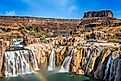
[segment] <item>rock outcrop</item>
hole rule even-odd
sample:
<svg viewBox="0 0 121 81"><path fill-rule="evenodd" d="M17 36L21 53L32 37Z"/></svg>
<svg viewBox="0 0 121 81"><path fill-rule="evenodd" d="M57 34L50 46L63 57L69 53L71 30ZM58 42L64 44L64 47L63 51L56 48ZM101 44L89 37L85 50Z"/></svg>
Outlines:
<svg viewBox="0 0 121 81"><path fill-rule="evenodd" d="M7 31L15 30L19 28L25 27L25 28L30 26L39 27L41 30L41 28L45 29L49 28L49 30L52 29L57 29L58 26L61 30L65 30L67 27L67 29L70 28L74 29L72 28L76 28L76 27L80 22L80 20L78 19L66 19L52 18L45 18L33 17L19 16L0 16L0 29L6 31Z"/></svg>
<svg viewBox="0 0 121 81"><path fill-rule="evenodd" d="M83 46L81 47L77 47L77 51L74 54L71 61L70 68L70 72L77 73L75 74L87 75L92 76L92 77L106 81L119 81L121 80L120 75L121 65L120 61L121 63L121 59L120 55L121 56L120 52L115 49L115 48L107 46L108 47L94 47L96 46L92 47L87 47ZM63 63L65 58L69 56L71 52L74 47L68 46L69 47L62 46L56 47L49 45L43 45L45 44L39 46L39 47L35 45L33 50L41 49L39 50L43 51L42 50L44 51L40 53L36 53L37 57L40 67L46 68L46 70L49 62L49 60L48 60L51 53L51 49L55 48L56 57L55 55L56 60L55 62L57 67L60 67ZM31 47L30 45L29 47ZM42 53L42 57L41 55Z"/></svg>
<svg viewBox="0 0 121 81"><path fill-rule="evenodd" d="M3 72L4 62L4 54L6 49L6 45L4 41L1 39L0 40L0 77L3 76Z"/></svg>
<svg viewBox="0 0 121 81"><path fill-rule="evenodd" d="M33 17L17 16L0 16L0 36L5 39L9 39L10 41L10 38L14 37L15 38L22 38L26 35L24 34L28 34L27 37L46 38L44 37L51 36L56 36L60 33L59 32L61 33L66 32L63 34L67 33L68 35L70 31L76 29L76 28L79 24L80 23L80 19L66 19L50 18L45 18ZM69 31L64 31L67 30Z"/></svg>
<svg viewBox="0 0 121 81"><path fill-rule="evenodd" d="M96 17L113 17L113 12L110 10L103 10L101 11L91 11L85 12L83 18L87 18Z"/></svg>
<svg viewBox="0 0 121 81"><path fill-rule="evenodd" d="M80 47L77 46L77 52L76 50L72 57L69 71L77 74L86 75L92 76L92 77L106 81L121 81L120 73L121 67L121 55L119 50L117 48L119 47L105 46L96 46L94 43L93 46L84 46L84 45ZM47 70L49 63L49 58L53 48L55 52L55 63L56 67L60 67L63 63L66 57L70 56L70 54L74 47L72 46L56 46L52 44L48 44L42 43L40 44L31 44L26 47L28 49L30 49L34 56L35 57L32 59L36 59L38 64L39 68ZM5 66L3 67L1 67L1 68L4 74L4 70ZM2 65L5 62L0 61ZM4 59L3 57L0 58ZM17 53L16 50L15 52ZM3 75L2 72L1 74Z"/></svg>
<svg viewBox="0 0 121 81"><path fill-rule="evenodd" d="M66 19L48 18L39 18L35 17L17 16L0 16L0 36L6 39L9 39L9 41L11 37L19 38L23 38L26 34L28 34L27 37L31 38L29 37L41 38L41 39L52 36L56 36L64 34L65 35L66 33L66 36L71 35L80 36L81 34L85 34L91 31L91 29L94 29L94 31L98 30L104 33L106 33L106 35L111 35L111 34L107 32L113 31L117 33L111 38L117 37L119 38L121 34L116 32L120 32L121 28L119 29L118 29L115 27L121 26L121 20L116 18L113 16L113 12L109 10L103 10L101 11L90 11L85 13L83 18L81 19ZM101 39L103 38L102 36ZM65 31L66 30L68 31Z"/></svg>
<svg viewBox="0 0 121 81"><path fill-rule="evenodd" d="M84 13L84 16L79 25L75 31L75 33L79 34L81 33L85 35L86 36L88 36L90 32L90 36L92 33L95 33L95 35L99 35L99 34L100 32L100 36L98 36L97 40L98 39L106 39L117 38L115 39L119 38L120 34L121 33L119 33L121 29L117 27L120 27L121 25L121 20L116 18L113 16L113 12L109 10L104 10L100 11L91 11ZM110 33L110 31L113 31L113 33ZM102 32L102 36L101 34ZM94 39L96 39L95 37ZM96 33L97 32L99 33Z"/></svg>

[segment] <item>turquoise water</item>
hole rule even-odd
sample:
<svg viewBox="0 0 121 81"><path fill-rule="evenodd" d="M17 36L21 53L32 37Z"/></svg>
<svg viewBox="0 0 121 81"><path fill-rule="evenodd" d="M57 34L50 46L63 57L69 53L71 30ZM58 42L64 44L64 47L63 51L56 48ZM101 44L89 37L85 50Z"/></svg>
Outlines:
<svg viewBox="0 0 121 81"><path fill-rule="evenodd" d="M37 75L33 74L25 74L27 75L23 75L15 77L2 78L0 78L0 81L42 81Z"/></svg>
<svg viewBox="0 0 121 81"><path fill-rule="evenodd" d="M48 81L100 81L102 80L97 80L93 78L85 76L77 75L70 73L51 73L53 74L49 73L48 74L50 75L47 75ZM0 81L42 81L39 77L38 75L37 77L37 75L33 73L34 74L28 74L15 77L7 78L0 78Z"/></svg>
<svg viewBox="0 0 121 81"><path fill-rule="evenodd" d="M98 80L91 77L84 76L72 74L73 73L58 73L54 74L50 76L49 77L49 81L101 81L103 80Z"/></svg>

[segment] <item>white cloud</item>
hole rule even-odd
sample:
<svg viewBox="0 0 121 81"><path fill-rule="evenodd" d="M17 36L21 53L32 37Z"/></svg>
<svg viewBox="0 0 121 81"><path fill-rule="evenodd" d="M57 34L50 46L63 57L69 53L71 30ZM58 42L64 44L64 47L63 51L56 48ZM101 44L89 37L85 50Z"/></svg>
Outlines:
<svg viewBox="0 0 121 81"><path fill-rule="evenodd" d="M71 6L70 6L68 10L70 11L68 12L73 12L78 10L78 7L74 5L73 5Z"/></svg>
<svg viewBox="0 0 121 81"><path fill-rule="evenodd" d="M3 14L6 16L15 16L16 14L16 12L14 11L7 11Z"/></svg>

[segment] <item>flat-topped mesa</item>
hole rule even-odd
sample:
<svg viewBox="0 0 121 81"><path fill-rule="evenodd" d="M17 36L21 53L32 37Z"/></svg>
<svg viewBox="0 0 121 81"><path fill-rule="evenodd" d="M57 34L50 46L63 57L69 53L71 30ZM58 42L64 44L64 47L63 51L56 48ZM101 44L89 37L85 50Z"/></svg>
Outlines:
<svg viewBox="0 0 121 81"><path fill-rule="evenodd" d="M85 12L83 18L87 18L98 17L113 17L113 12L110 10L102 10L100 11L91 11Z"/></svg>

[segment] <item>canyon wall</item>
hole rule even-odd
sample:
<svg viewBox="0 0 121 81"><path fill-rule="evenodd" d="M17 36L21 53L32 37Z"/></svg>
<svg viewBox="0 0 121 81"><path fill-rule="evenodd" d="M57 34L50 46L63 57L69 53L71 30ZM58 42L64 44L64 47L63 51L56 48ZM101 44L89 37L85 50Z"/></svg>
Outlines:
<svg viewBox="0 0 121 81"><path fill-rule="evenodd" d="M83 18L98 17L113 17L113 12L110 10L103 10L99 11L91 11L85 12Z"/></svg>
<svg viewBox="0 0 121 81"><path fill-rule="evenodd" d="M10 40L12 38L24 38L22 37L26 36L30 38L32 37L39 38L44 38L48 36L56 36L60 33L58 32L62 33L65 32L69 34L69 32L75 29L76 29L76 28L79 24L80 23L80 19L66 19L50 18L44 18L34 17L18 16L0 16L0 37L6 40Z"/></svg>
<svg viewBox="0 0 121 81"><path fill-rule="evenodd" d="M55 63L56 67L61 67L66 58L67 57L71 55L73 56L72 57L71 62L69 66L69 70L70 72L82 75L88 75L98 79L101 79L107 81L121 81L120 73L121 69L121 54L118 46L114 47L110 46L94 46L96 45L90 46L86 46L76 47L77 48L73 55L72 55L72 51L75 47L71 46L57 46L57 47L51 44L46 44L42 43L44 44L32 44L27 46L26 49L30 49L33 54L30 53L25 51L25 52L21 50L15 51L6 51L5 54L7 55L6 59L8 56L9 58L8 53L11 52L10 54L12 54L14 52L15 52L14 56L16 57L21 57L18 59L21 61L25 62L25 65L22 67L26 66L27 69L29 67L25 61L26 59L28 63L30 59L31 63L35 62L38 66L36 64L35 66L45 70L48 70L48 66L50 62L50 57L52 50L52 48L55 52ZM1 67L1 68L3 72L0 73L3 76L9 74L5 74L4 70L5 70L6 66ZM0 61L2 66L5 63L5 65L8 63L4 62ZM5 57L4 54L2 58L1 56L1 59L4 59ZM15 62L13 61L12 60L12 55L11 58L11 62ZM19 69L18 71L16 67L15 70L17 70L19 73ZM20 58L21 58L25 58L22 60ZM30 55L29 56L29 57L26 56ZM64 65L65 67L67 66L65 65ZM25 69L21 70L24 71L24 70ZM10 71L12 73L9 69L8 71ZM11 76L11 74L8 75ZM14 58L13 60L15 60ZM68 60L67 62L69 62ZM52 63L54 63L53 61ZM17 65L19 65L18 63ZM19 53L21 54L18 54ZM32 58L29 58L30 57ZM7 59L6 60L7 62ZM32 60L34 61L31 61ZM37 60L37 63L36 62Z"/></svg>
<svg viewBox="0 0 121 81"><path fill-rule="evenodd" d="M93 29L94 33L96 31L101 32L107 35L108 37L108 35L112 38L120 38L121 33L120 35L121 27L120 29L121 23L121 19L118 19L113 16L114 13L112 11L108 10L103 10L99 11L93 11L85 12L83 18L81 19L68 19L50 18L42 18L36 17L18 16L0 16L0 37L4 38L8 40L13 37L14 38L24 38L22 37L26 36L30 38L34 37L36 38L40 38L42 39L46 37L56 36L61 35L65 35L66 32L66 36L70 35L81 36L83 34L88 35L88 33L92 32ZM113 31L113 32L112 34L112 32L109 31ZM102 36L101 39L103 38ZM113 34L113 36L111 35Z"/></svg>
<svg viewBox="0 0 121 81"><path fill-rule="evenodd" d="M121 28L120 28L121 26L121 19L118 19L113 16L113 12L109 10L102 10L100 11L93 11L85 12L83 17L79 25L77 26L76 33L77 34L79 35L81 32L81 34L85 34L87 36L90 34L98 32L98 33L102 33L106 36L104 37L100 37L100 39L108 39L106 40L114 38L114 39L118 39L118 38L120 39L119 35L120 37L121 33L120 35ZM110 32L111 31L113 32Z"/></svg>
<svg viewBox="0 0 121 81"><path fill-rule="evenodd" d="M0 28L4 27L8 28L15 29L22 27L35 26L46 28L50 28L51 29L52 28L53 30L56 26L56 28L59 27L62 29L65 28L73 28L77 26L80 22L80 20L78 19L65 19L51 18L45 18L33 17L19 16L0 16Z"/></svg>
<svg viewBox="0 0 121 81"><path fill-rule="evenodd" d="M0 40L0 77L3 76L3 72L4 62L4 54L6 49L6 45L4 41L1 39Z"/></svg>
<svg viewBox="0 0 121 81"><path fill-rule="evenodd" d="M118 47L113 47L109 46L105 47L87 47L83 46L81 47L77 47L77 51L74 54L72 58L71 63L69 67L69 71L77 74L84 75L88 75L98 79L101 79L107 81L119 81L121 80L120 76L121 64L121 55L119 49L118 51ZM67 47L67 46L54 47L50 45L37 45L39 46L33 45L33 49L34 47L33 52L35 49L38 61L40 67L46 69L46 71L49 63L49 58L53 48L55 51L55 60L56 58L55 64L56 62L56 67L60 67L63 63L66 57L70 55L74 47L70 46ZM32 46L28 46L31 47L32 47Z"/></svg>

